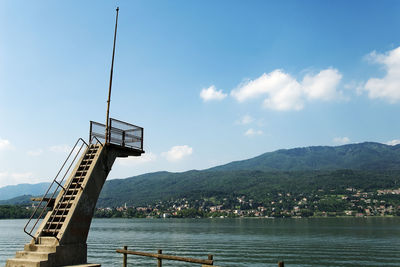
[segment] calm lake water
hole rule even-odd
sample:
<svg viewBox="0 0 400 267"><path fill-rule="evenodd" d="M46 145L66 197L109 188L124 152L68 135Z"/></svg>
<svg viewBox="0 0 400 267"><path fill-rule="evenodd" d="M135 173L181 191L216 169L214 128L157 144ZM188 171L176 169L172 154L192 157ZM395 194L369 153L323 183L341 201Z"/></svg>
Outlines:
<svg viewBox="0 0 400 267"><path fill-rule="evenodd" d="M101 263L103 267L122 266L122 255L114 251L126 244L129 249L154 253L159 249L163 249L163 253L191 257L207 259L207 254L214 254L215 265L226 266L277 266L278 261L283 260L288 267L293 266L400 266L400 218L315 218L311 219L97 219L93 221L88 241L88 262ZM7 258L13 257L16 250L22 250L24 244L31 240L21 231L27 220L0 220L0 266L4 266ZM129 266L157 266L156 260L137 256L129 255L128 260ZM163 261L163 266L201 266L168 261Z"/></svg>

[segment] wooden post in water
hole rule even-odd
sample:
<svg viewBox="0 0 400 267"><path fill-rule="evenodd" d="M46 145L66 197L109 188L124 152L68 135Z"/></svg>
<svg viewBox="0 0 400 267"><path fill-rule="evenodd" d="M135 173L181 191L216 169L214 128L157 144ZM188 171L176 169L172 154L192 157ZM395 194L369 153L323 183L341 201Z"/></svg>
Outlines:
<svg viewBox="0 0 400 267"><path fill-rule="evenodd" d="M158 265L156 266L161 267L162 267L162 259L160 258L157 259ZM162 254L162 250L160 248L158 251L158 254Z"/></svg>
<svg viewBox="0 0 400 267"><path fill-rule="evenodd" d="M127 255L125 252L123 255L123 267L127 267ZM123 249L126 250L129 248L126 246L124 246Z"/></svg>
<svg viewBox="0 0 400 267"><path fill-rule="evenodd" d="M278 263L278 267L284 267L284 262L283 261L279 261Z"/></svg>
<svg viewBox="0 0 400 267"><path fill-rule="evenodd" d="M213 260L213 255L211 254L208 255L208 260ZM214 263L210 264L213 265L213 264Z"/></svg>

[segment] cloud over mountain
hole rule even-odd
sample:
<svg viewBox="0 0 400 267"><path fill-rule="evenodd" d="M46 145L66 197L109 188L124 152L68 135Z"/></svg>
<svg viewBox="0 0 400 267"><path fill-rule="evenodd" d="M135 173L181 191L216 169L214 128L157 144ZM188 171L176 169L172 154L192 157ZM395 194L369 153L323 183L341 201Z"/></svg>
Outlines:
<svg viewBox="0 0 400 267"><path fill-rule="evenodd" d="M299 81L287 73L278 69L271 72L262 74L259 78L253 80L249 80L241 84L235 89L231 91L231 96L235 98L238 102L243 102L250 99L260 98L264 98L263 103L264 108L282 111L295 110L302 110L307 101L317 100L328 101L338 98L341 94L337 87L343 76L337 69L327 68L314 75L310 74L305 75L302 81Z"/></svg>

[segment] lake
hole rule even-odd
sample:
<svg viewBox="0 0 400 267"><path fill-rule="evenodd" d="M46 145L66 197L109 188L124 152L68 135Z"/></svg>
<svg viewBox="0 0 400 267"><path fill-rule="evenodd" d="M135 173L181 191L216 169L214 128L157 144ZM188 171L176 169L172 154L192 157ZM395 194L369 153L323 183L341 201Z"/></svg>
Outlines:
<svg viewBox="0 0 400 267"><path fill-rule="evenodd" d="M343 218L259 219L244 218L238 219L106 219L95 219L92 224L88 240L88 262L101 263L103 267L122 266L122 255L114 251L126 244L129 249L156 253L157 249L162 249L164 254L168 254L206 259L208 254L214 254L215 265L224 266L277 266L277 261L284 261L286 266L400 266L400 218L379 218ZM30 238L22 230L26 220L0 220L0 266L4 266L7 258L14 257L15 251L22 250L25 243L29 242ZM128 266L157 266L156 259L128 255ZM168 261L163 261L163 266L202 266Z"/></svg>

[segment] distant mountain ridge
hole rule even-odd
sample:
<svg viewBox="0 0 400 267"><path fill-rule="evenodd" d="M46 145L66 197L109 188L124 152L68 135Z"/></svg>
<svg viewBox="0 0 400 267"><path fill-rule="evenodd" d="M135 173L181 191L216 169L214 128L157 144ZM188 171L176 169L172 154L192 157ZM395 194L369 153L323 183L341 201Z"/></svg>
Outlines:
<svg viewBox="0 0 400 267"><path fill-rule="evenodd" d="M328 146L318 146L289 149L284 149L266 153L250 159L234 162L204 170L195 170L179 173L162 172L150 173L123 179L115 179L106 181L98 202L100 206L117 205L126 202L132 205L148 203L160 199L167 199L190 196L194 197L207 196L235 193L252 194L256 197L261 196L269 190L311 190L315 187L333 188L336 186L345 187L382 188L387 188L400 185L400 145L393 146L370 142L332 147ZM48 182L34 185L19 185L0 188L0 200L15 198L9 201L0 201L0 203L22 203L29 200L30 195L42 195L48 187Z"/></svg>
<svg viewBox="0 0 400 267"><path fill-rule="evenodd" d="M236 161L209 169L215 171L251 170L268 171L294 171L317 170L336 170L341 169L364 170L400 170L400 145L393 146L372 142L363 142L365 143L343 145L334 147L330 146L314 146L301 148L287 149L283 149L272 152L265 153L256 157L249 159L240 161Z"/></svg>
<svg viewBox="0 0 400 267"><path fill-rule="evenodd" d="M6 200L14 198L19 196L26 195L40 195L44 194L46 189L48 188L50 183L44 182L45 183L29 184L25 184L11 185L3 187L0 188L0 200Z"/></svg>

